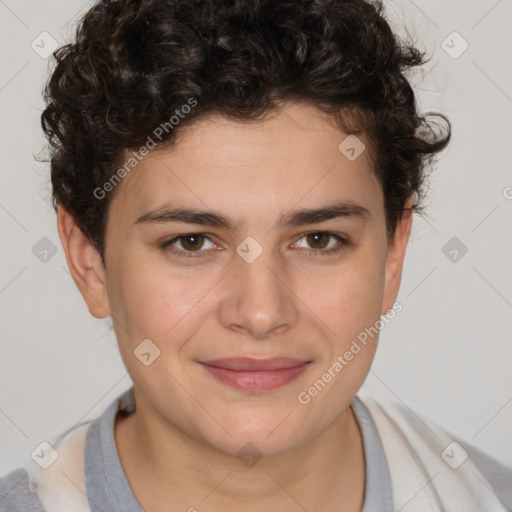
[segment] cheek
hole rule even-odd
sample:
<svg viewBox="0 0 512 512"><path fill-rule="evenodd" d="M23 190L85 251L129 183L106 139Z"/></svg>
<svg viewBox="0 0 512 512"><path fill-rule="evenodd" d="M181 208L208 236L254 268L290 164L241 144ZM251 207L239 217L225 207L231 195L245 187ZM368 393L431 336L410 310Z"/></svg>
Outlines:
<svg viewBox="0 0 512 512"><path fill-rule="evenodd" d="M126 329L118 328L119 334L124 340L129 339L131 344L138 344L142 339L149 338L159 342L168 334L182 327L183 319L192 314L194 307L207 290L207 284L198 282L192 278L178 277L152 270L150 265L135 265L131 267L124 265L122 271L112 276L108 285L112 316Z"/></svg>
<svg viewBox="0 0 512 512"><path fill-rule="evenodd" d="M356 265L352 265L346 271L341 268L326 281L322 290L318 289L310 298L315 306L311 308L328 327L324 329L328 343L328 352L310 381L306 383L302 393L298 398L301 404L307 404L313 417L317 414L327 423L335 418L342 406L346 407L352 397L362 385L368 373L376 351L379 334L378 323L380 316L384 278L381 265L374 259L365 261L362 257Z"/></svg>
<svg viewBox="0 0 512 512"><path fill-rule="evenodd" d="M145 389L149 396L165 395L168 391L166 386L173 385L172 375L178 375L182 370L182 349L201 323L198 317L201 313L201 297L207 294L208 287L204 280L200 282L192 277L188 278L172 276L141 269L123 269L123 275L118 278L115 290L115 306L113 310L114 325L120 353L125 366L133 381L141 389ZM145 360L144 354L149 354Z"/></svg>
<svg viewBox="0 0 512 512"><path fill-rule="evenodd" d="M309 304L314 312L329 328L327 332L331 338L336 340L335 344L344 344L348 343L366 328L372 326L380 317L381 306L384 286L384 276L382 264L374 258L367 258L361 257L352 264L342 265L321 281L317 281L317 286L309 286Z"/></svg>

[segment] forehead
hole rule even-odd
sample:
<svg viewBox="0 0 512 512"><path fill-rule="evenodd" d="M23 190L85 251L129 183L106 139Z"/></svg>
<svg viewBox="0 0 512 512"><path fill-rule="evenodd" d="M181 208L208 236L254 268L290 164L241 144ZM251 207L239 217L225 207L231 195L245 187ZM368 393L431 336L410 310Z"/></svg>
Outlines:
<svg viewBox="0 0 512 512"><path fill-rule="evenodd" d="M173 201L175 205L201 208L250 215L281 211L294 207L314 206L337 202L341 199L365 201L367 207L381 209L381 190L374 174L368 149L369 143L362 136L356 142L355 150L360 154L354 160L353 153L346 153L347 134L336 127L331 120L313 108L302 105L291 105L284 112L269 115L263 120L254 122L238 121L219 116L211 116L185 127L171 147L150 152L121 183L114 199L115 207L132 218L143 214L148 210Z"/></svg>

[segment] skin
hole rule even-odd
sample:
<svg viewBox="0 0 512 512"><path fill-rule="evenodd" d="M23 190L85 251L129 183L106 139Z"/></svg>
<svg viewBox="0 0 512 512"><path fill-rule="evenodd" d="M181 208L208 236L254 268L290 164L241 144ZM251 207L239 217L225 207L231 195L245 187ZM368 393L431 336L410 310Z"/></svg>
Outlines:
<svg viewBox="0 0 512 512"><path fill-rule="evenodd" d="M96 250L61 206L58 213L58 228L72 276L92 315L98 318L112 317L123 361L134 383L137 411L116 419L115 438L123 468L140 505L147 510L169 510L171 505L186 510L222 511L236 504L238 511L274 510L287 511L311 510L324 511L360 511L364 502L365 472L361 434L349 404L369 372L378 341L376 336L306 406L298 402L297 395L311 386L349 348L353 340L393 307L400 285L403 261L412 223L411 211L404 211L392 240L386 240L383 191L372 170L368 149L351 163L337 148L347 135L311 106L290 103L284 112L256 123L243 123L213 115L185 128L173 148L150 152L119 185L109 210L106 234L105 269ZM255 393L236 390L216 380L196 362L232 356L263 358L286 356L313 361L300 377L277 390ZM135 224L136 218L165 204L218 211L241 223L238 230L229 230L182 223ZM347 198L367 208L370 218L337 218L309 225L280 227L276 222L283 213L303 208L318 208ZM332 256L312 255L308 253L339 245L329 236L316 243L305 234L319 231L347 236L351 243ZM132 352L147 337L160 348L160 356L146 367ZM236 253L236 247L250 235L264 250L254 262L248 263ZM158 243L188 233L207 233L212 240L185 245L184 240L162 250ZM236 454L249 441L263 454L254 467L245 467ZM171 248L182 252L191 247L203 251L200 257L182 258L170 252Z"/></svg>

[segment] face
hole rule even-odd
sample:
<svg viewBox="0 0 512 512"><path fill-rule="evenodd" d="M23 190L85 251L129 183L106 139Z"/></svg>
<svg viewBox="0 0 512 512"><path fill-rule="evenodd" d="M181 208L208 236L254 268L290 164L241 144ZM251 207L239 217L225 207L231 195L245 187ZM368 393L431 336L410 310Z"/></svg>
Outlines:
<svg viewBox="0 0 512 512"><path fill-rule="evenodd" d="M283 453L311 441L345 411L367 375L376 350L377 336L355 349L353 343L365 329L373 326L393 305L399 287L401 267L410 226L410 217L404 216L392 241L387 244L383 192L371 169L368 149L352 162L337 148L347 136L313 108L295 104L279 115L251 125L213 116L184 129L177 144L170 149L150 152L120 184L110 206L106 234L105 270L99 263L85 240L74 248L67 240L63 221L59 224L61 237L69 247L68 262L92 314L101 318L111 314L122 357L135 386L141 411L215 449L233 455L248 441L267 455ZM211 215L176 215L176 209L207 213ZM329 215L309 212L337 206ZM258 361L237 361L211 362L234 358L250 358ZM93 262L85 273L86 261Z"/></svg>

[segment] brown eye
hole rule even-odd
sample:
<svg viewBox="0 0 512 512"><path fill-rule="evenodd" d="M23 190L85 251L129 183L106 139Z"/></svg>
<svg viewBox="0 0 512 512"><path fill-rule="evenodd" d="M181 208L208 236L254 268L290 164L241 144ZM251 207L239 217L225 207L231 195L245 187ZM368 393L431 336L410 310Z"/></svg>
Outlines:
<svg viewBox="0 0 512 512"><path fill-rule="evenodd" d="M303 235L298 241L305 240L308 247L304 247L309 255L314 256L327 256L334 255L350 245L348 240L341 236L328 232L311 232ZM334 243L330 243L332 239Z"/></svg>
<svg viewBox="0 0 512 512"><path fill-rule="evenodd" d="M310 246L315 249L325 249L329 242L330 236L329 234L321 232L315 233L310 233L306 235L307 241Z"/></svg>
<svg viewBox="0 0 512 512"><path fill-rule="evenodd" d="M207 235L202 233L190 233L188 234L180 235L159 244L163 251L172 253L178 256L188 257L197 256L203 256L211 251L203 250L205 242L209 242L213 247L206 247L207 250L215 247L215 245Z"/></svg>
<svg viewBox="0 0 512 512"><path fill-rule="evenodd" d="M201 249L205 239L204 235L200 234L191 234L189 235L185 235L179 238L181 244L184 249L188 251L193 251Z"/></svg>

